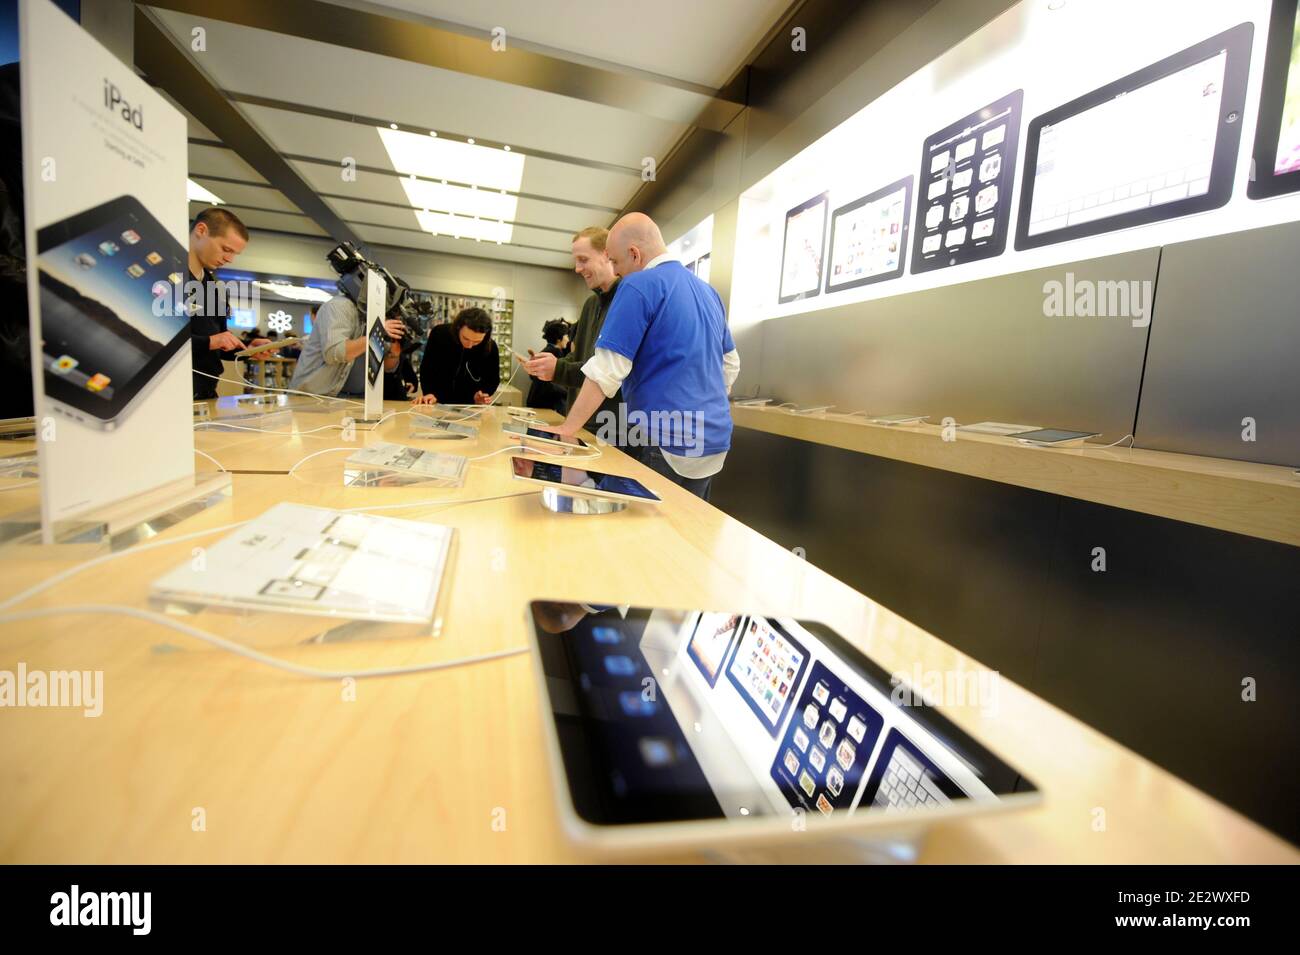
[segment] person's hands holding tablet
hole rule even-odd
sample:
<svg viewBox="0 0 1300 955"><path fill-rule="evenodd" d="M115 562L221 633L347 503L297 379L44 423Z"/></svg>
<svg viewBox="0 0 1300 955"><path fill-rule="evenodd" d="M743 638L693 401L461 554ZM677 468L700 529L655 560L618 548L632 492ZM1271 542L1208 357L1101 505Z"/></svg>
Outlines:
<svg viewBox="0 0 1300 955"><path fill-rule="evenodd" d="M243 350L245 346L233 333L227 331L214 334L209 337L210 344L209 345L210 350L235 351Z"/></svg>
<svg viewBox="0 0 1300 955"><path fill-rule="evenodd" d="M473 399L475 404L482 405L489 404L492 400L490 395L482 391L476 391Z"/></svg>

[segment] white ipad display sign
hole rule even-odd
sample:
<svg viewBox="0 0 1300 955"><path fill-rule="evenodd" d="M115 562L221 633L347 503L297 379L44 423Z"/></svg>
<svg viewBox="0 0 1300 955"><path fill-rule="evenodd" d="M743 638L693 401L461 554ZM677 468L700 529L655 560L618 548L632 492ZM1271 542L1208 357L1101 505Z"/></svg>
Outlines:
<svg viewBox="0 0 1300 955"><path fill-rule="evenodd" d="M188 316L173 289L187 277L187 128L183 116L48 0L22 0L20 11L22 114L33 384L39 443L42 523L45 541L52 541L55 523L193 474L192 389Z"/></svg>

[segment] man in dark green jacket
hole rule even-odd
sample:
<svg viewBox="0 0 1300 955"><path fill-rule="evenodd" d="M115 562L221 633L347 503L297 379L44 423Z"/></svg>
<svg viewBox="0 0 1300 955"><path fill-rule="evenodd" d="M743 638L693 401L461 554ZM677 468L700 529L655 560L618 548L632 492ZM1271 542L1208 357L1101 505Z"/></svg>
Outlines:
<svg viewBox="0 0 1300 955"><path fill-rule="evenodd" d="M553 381L566 389L567 397L566 407L571 407L586 380L581 367L594 355L595 343L600 333L618 284L618 278L606 253L607 229L596 226L584 228L573 237L571 248L574 260L574 269L583 279L593 294L585 301L575 328L570 353L561 359L545 352L534 355L523 367L529 375L544 381ZM621 391L612 398L606 399L592 419L594 424L607 419L599 412L608 411L617 419L617 409L622 399Z"/></svg>

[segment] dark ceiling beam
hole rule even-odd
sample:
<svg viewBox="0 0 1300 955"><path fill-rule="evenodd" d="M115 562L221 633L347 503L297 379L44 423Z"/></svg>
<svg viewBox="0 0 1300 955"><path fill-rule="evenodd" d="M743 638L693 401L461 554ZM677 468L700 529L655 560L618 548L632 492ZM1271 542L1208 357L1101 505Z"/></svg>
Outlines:
<svg viewBox="0 0 1300 955"><path fill-rule="evenodd" d="M134 29L135 64L146 76L228 145L258 173L337 241L349 241L358 246L363 246L361 239L311 188L221 93L176 44L152 19L152 14L136 6Z"/></svg>
<svg viewBox="0 0 1300 955"><path fill-rule="evenodd" d="M722 131L744 106L719 94L708 95L640 76L603 69L509 45L503 50L494 52L489 34L467 35L365 9L358 9L312 0L225 0L217 5L208 0L151 0L147 6L274 32L582 100L708 130Z"/></svg>

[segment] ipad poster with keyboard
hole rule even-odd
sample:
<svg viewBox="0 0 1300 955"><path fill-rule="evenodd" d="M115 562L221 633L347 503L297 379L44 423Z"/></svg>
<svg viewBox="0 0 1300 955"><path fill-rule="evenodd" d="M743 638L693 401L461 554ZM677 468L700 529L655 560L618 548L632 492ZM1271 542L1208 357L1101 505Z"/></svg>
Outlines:
<svg viewBox="0 0 1300 955"><path fill-rule="evenodd" d="M187 273L186 120L152 88L49 0L24 0L20 5L20 58L31 359L40 466L43 539L54 540L54 524L194 474L190 326L179 290Z"/></svg>
<svg viewBox="0 0 1300 955"><path fill-rule="evenodd" d="M792 807L829 816L835 809L848 809L852 804L883 725L882 717L841 679L817 660L805 685L771 768L771 775Z"/></svg>
<svg viewBox="0 0 1300 955"><path fill-rule="evenodd" d="M954 800L967 798L967 794L942 771L919 747L912 743L896 727L890 729L861 801L860 806L890 812L921 808L941 808Z"/></svg>
<svg viewBox="0 0 1300 955"><path fill-rule="evenodd" d="M1017 90L934 133L925 140L918 179L918 198L911 271L913 275L998 256L1004 251L1012 209L1011 202L1024 91Z"/></svg>

